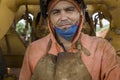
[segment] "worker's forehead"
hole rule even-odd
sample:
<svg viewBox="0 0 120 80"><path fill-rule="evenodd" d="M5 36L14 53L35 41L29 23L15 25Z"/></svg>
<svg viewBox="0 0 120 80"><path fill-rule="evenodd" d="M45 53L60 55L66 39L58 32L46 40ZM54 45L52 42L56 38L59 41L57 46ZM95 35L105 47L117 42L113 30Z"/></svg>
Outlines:
<svg viewBox="0 0 120 80"><path fill-rule="evenodd" d="M52 9L59 6L60 8L60 6L64 6L69 5L77 7L79 10L80 7L78 3L74 0L54 0L50 2L48 6L48 12L52 10L50 9Z"/></svg>
<svg viewBox="0 0 120 80"><path fill-rule="evenodd" d="M60 1L55 5L54 5L52 9L58 9L61 8L59 9L64 8L71 7L75 7L73 4L67 1Z"/></svg>

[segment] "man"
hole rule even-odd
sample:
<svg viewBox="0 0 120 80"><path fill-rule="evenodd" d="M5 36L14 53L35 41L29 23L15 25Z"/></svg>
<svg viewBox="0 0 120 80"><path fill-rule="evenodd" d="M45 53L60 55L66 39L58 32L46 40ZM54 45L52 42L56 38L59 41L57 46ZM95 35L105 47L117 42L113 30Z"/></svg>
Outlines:
<svg viewBox="0 0 120 80"><path fill-rule="evenodd" d="M20 74L20 76L19 80L120 80L120 65L118 61L118 57L117 57L114 49L107 41L100 38L92 37L88 36L81 32L82 27L84 18L83 13L82 7L80 7L81 3L80 0L51 0L48 5L48 26L50 31L49 35L41 39L34 42L28 47L25 55L24 60Z"/></svg>

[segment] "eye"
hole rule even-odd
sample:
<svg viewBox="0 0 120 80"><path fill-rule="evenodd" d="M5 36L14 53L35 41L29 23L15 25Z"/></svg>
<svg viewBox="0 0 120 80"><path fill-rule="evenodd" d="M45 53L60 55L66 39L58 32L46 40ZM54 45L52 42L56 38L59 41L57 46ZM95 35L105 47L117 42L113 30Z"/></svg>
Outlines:
<svg viewBox="0 0 120 80"><path fill-rule="evenodd" d="M51 13L52 15L56 15L60 13L60 10L59 10L55 9L57 10L52 10Z"/></svg>

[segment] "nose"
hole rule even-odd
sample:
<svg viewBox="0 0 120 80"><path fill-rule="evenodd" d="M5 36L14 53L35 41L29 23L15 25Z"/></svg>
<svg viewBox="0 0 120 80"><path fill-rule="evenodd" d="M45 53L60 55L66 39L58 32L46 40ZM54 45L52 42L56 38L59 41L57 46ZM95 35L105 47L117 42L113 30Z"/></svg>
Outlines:
<svg viewBox="0 0 120 80"><path fill-rule="evenodd" d="M68 18L67 13L65 11L61 11L61 20L67 20Z"/></svg>

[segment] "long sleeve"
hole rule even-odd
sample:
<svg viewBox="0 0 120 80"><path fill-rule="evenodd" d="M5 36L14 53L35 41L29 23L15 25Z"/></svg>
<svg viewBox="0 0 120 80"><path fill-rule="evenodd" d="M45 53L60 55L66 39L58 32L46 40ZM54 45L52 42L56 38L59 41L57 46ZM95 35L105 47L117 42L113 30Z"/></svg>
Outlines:
<svg viewBox="0 0 120 80"><path fill-rule="evenodd" d="M118 60L120 60L118 56L116 56L116 53L114 48L107 42L105 42L105 47L103 52L104 54L103 53L102 63L101 76L101 80L120 80L120 61Z"/></svg>
<svg viewBox="0 0 120 80"><path fill-rule="evenodd" d="M31 72L29 62L29 56L28 55L30 51L29 52L30 48L31 47L28 47L25 54L22 67L20 73L19 80L30 80L31 76Z"/></svg>

